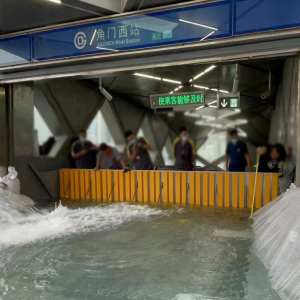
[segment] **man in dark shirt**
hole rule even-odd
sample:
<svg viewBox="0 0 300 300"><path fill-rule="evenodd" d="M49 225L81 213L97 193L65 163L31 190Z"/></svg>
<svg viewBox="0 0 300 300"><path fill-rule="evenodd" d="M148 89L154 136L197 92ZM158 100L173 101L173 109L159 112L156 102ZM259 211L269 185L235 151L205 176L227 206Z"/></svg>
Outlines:
<svg viewBox="0 0 300 300"><path fill-rule="evenodd" d="M87 141L86 137L87 135L85 130L81 130L79 133L79 140L75 142L72 146L72 150L71 153L76 162L76 168L79 169L94 169L96 162L96 157L98 150L99 149L95 146L89 141Z"/></svg>
<svg viewBox="0 0 300 300"><path fill-rule="evenodd" d="M174 166L176 170L191 171L195 169L193 163L196 157L196 155L194 143L189 137L188 133L187 128L183 127L181 127L179 133L179 138L176 139L173 144L173 156L175 160L175 164Z"/></svg>
<svg viewBox="0 0 300 300"><path fill-rule="evenodd" d="M257 148L257 152L260 156L259 166L258 168L258 172L267 173L278 173L279 170L278 165L280 161L284 161L286 157L286 152L284 146L278 143L273 145L269 145Z"/></svg>
<svg viewBox="0 0 300 300"><path fill-rule="evenodd" d="M150 149L151 151L151 146L147 140L143 137L136 138L132 131L127 131L125 134L126 138L128 142L127 147L127 152L128 156L133 163L134 163L136 171L137 170L152 170L153 168L153 164L149 154Z"/></svg>
<svg viewBox="0 0 300 300"><path fill-rule="evenodd" d="M233 129L230 133L231 142L228 144L226 152L226 171L235 172L245 172L245 169L247 165L251 173L252 169L246 143L238 139L238 134L237 130Z"/></svg>
<svg viewBox="0 0 300 300"><path fill-rule="evenodd" d="M97 164L95 170L103 169L118 170L124 169L127 167L126 166L117 149L114 148L109 146L104 143L102 143L99 147L99 152L97 156Z"/></svg>

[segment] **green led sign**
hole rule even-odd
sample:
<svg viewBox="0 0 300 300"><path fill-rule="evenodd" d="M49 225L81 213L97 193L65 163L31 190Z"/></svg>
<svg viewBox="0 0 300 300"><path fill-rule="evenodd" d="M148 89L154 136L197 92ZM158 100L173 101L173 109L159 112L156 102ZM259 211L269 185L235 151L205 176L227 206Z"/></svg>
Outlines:
<svg viewBox="0 0 300 300"><path fill-rule="evenodd" d="M221 93L219 94L218 107L220 109L238 109L240 106L240 93L235 94L229 93Z"/></svg>
<svg viewBox="0 0 300 300"><path fill-rule="evenodd" d="M184 106L188 105L191 106L204 105L204 93L205 92L202 91L198 92L193 92L173 94L159 94L161 95L156 94L150 95L150 100L152 109L153 108L167 108L179 106Z"/></svg>

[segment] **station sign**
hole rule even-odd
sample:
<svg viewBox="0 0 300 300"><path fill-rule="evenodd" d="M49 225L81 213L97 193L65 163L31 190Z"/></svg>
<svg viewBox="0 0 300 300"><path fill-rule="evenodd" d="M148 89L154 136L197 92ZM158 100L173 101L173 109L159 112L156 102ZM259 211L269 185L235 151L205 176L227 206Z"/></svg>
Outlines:
<svg viewBox="0 0 300 300"><path fill-rule="evenodd" d="M221 109L238 109L240 106L240 93L235 94L229 93L220 93L219 95L218 104L218 108Z"/></svg>
<svg viewBox="0 0 300 300"><path fill-rule="evenodd" d="M150 102L151 108L168 108L186 106L199 106L204 105L205 101L204 100L204 92L202 91L196 91L198 92L194 92L167 94L154 94L150 95Z"/></svg>

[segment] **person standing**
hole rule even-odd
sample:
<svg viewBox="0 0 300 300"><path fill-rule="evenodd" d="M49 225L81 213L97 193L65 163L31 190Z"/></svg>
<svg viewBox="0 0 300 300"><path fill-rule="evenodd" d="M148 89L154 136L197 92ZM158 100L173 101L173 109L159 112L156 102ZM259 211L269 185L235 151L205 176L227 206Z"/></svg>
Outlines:
<svg viewBox="0 0 300 300"><path fill-rule="evenodd" d="M246 143L238 139L238 131L234 128L230 133L230 138L231 140L227 146L226 155L226 171L235 172L245 172L245 169L247 165L251 173L252 169L247 147Z"/></svg>
<svg viewBox="0 0 300 300"><path fill-rule="evenodd" d="M95 170L100 170L100 166L102 170L103 169L118 170L126 169L126 166L117 149L111 147L104 143L102 143L99 147L99 152L97 156L97 161Z"/></svg>
<svg viewBox="0 0 300 300"><path fill-rule="evenodd" d="M283 161L285 160L287 156L286 151L283 145L279 143L277 143L273 145L268 145L261 147L257 147L257 152L260 156L259 164L258 168L258 172L267 173L277 173L279 172L279 168L278 166L279 162Z"/></svg>
<svg viewBox="0 0 300 300"><path fill-rule="evenodd" d="M77 169L94 169L96 161L96 157L98 150L98 149L94 144L87 140L87 134L85 130L81 130L79 133L79 140L74 143L73 142L71 153L72 156L75 160Z"/></svg>
<svg viewBox="0 0 300 300"><path fill-rule="evenodd" d="M154 166L150 157L149 151L151 150L151 146L147 140L143 137L140 137L136 138L132 131L127 131L125 134L128 143L127 146L127 152L128 156L135 166L135 170L152 170Z"/></svg>
<svg viewBox="0 0 300 300"><path fill-rule="evenodd" d="M190 138L189 140L189 135L186 127L181 127L179 131L179 137L174 141L173 146L173 157L175 160L175 166L174 164L175 170L177 170L190 171L195 170L193 163L195 161L196 157L196 153L194 143Z"/></svg>

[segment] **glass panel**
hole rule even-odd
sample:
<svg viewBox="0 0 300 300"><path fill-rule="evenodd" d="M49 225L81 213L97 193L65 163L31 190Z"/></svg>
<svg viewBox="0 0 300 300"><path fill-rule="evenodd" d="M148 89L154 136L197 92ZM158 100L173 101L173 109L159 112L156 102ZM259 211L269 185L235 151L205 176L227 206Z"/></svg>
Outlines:
<svg viewBox="0 0 300 300"><path fill-rule="evenodd" d="M201 146L197 152L198 155L202 157L206 160L211 163L217 159L225 155L227 140L227 134L225 131L224 133L216 134L209 137L208 138L205 143Z"/></svg>
<svg viewBox="0 0 300 300"><path fill-rule="evenodd" d="M175 160L171 158L169 154L168 153L167 148L165 145L162 152L162 154L164 161L165 165L173 165L175 164Z"/></svg>
<svg viewBox="0 0 300 300"><path fill-rule="evenodd" d="M38 135L38 144L41 145L45 143L49 138L53 136L53 135L49 128L40 114L36 108L34 106L34 128Z"/></svg>
<svg viewBox="0 0 300 300"><path fill-rule="evenodd" d="M60 29L33 34L34 54L34 60L42 60L99 53L136 49L198 41L205 39L212 39L232 36L232 0L223 1L152 13L141 15L113 19L91 24Z"/></svg>
<svg viewBox="0 0 300 300"><path fill-rule="evenodd" d="M87 138L93 143L97 145L102 144L100 143L105 143L111 146L115 146L115 143L109 130L104 119L101 111L99 110L98 114L95 117L87 131Z"/></svg>
<svg viewBox="0 0 300 300"><path fill-rule="evenodd" d="M290 0L286 1L278 0L235 0L234 34L241 34L272 30L273 30L300 26L300 0Z"/></svg>
<svg viewBox="0 0 300 300"><path fill-rule="evenodd" d="M26 36L19 37L0 40L0 66L16 65L19 64L26 63L31 61L31 41L30 36L26 35Z"/></svg>

